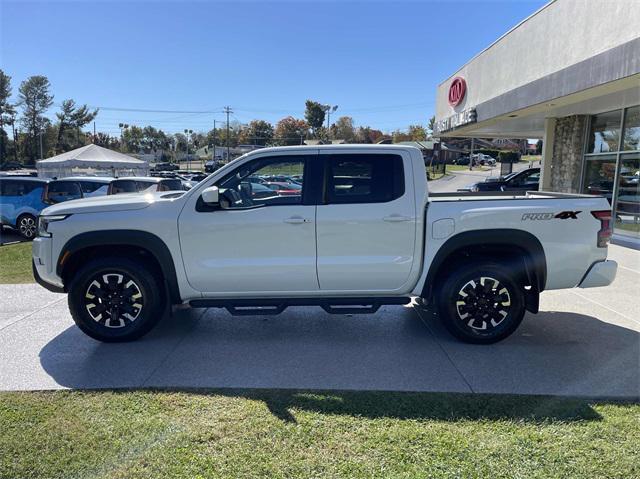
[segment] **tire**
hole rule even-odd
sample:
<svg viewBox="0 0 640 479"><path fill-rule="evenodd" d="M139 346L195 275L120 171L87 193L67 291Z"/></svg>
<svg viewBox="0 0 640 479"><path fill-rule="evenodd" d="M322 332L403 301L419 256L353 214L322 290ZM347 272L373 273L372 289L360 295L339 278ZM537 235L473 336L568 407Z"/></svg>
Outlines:
<svg viewBox="0 0 640 479"><path fill-rule="evenodd" d="M438 310L444 325L451 334L464 342L476 344L491 344L505 339L515 331L522 321L525 313L524 287L518 283L513 273L498 263L481 261L459 266L443 282L437 293Z"/></svg>
<svg viewBox="0 0 640 479"><path fill-rule="evenodd" d="M30 240L34 239L37 234L37 218L30 214L23 214L18 217L16 223L16 227L21 236L22 236L26 239Z"/></svg>
<svg viewBox="0 0 640 479"><path fill-rule="evenodd" d="M76 325L87 335L102 342L124 342L138 339L150 331L160 320L165 310L166 303L162 293L164 289L144 263L131 259L119 257L106 257L91 261L76 273L69 289L68 300L69 309Z"/></svg>

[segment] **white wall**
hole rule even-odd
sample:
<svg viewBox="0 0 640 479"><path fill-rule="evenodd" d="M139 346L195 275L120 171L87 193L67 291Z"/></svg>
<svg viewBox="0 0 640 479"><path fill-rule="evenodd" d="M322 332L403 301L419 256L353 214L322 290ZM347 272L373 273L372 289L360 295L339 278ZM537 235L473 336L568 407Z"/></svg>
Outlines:
<svg viewBox="0 0 640 479"><path fill-rule="evenodd" d="M465 77L467 84L467 94L464 102L455 108L455 112L472 107L506 92L610 49L640 37L640 0L555 0L524 21L470 61L448 79L438 86L436 102L436 118L441 119L454 113L447 100L448 91L451 80L457 76Z"/></svg>

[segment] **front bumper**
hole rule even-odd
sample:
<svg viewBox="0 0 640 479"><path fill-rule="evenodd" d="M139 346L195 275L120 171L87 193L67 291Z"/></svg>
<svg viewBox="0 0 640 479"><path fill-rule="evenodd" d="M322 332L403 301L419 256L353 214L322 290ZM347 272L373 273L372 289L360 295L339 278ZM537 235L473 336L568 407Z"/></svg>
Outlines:
<svg viewBox="0 0 640 479"><path fill-rule="evenodd" d="M32 269L36 282L50 291L61 293L65 292L62 280L56 274L53 265L51 238L36 237L32 243Z"/></svg>
<svg viewBox="0 0 640 479"><path fill-rule="evenodd" d="M39 274L34 260L32 258L32 268L35 281L40 285L46 289L52 292L57 293L65 293L64 287L49 283L43 280Z"/></svg>
<svg viewBox="0 0 640 479"><path fill-rule="evenodd" d="M608 286L614 281L617 271L617 262L610 260L606 260L602 261L598 261L591 266L577 287L586 288Z"/></svg>

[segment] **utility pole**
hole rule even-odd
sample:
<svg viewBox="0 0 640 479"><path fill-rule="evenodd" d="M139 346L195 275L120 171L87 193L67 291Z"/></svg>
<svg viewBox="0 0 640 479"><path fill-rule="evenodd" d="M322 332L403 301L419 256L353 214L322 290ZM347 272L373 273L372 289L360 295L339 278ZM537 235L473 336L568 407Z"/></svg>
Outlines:
<svg viewBox="0 0 640 479"><path fill-rule="evenodd" d="M216 121L214 118L213 125L213 155L212 159L215 163L216 159Z"/></svg>
<svg viewBox="0 0 640 479"><path fill-rule="evenodd" d="M473 159L475 142L475 138L471 138L471 150L469 160L469 170L472 170L473 164Z"/></svg>
<svg viewBox="0 0 640 479"><path fill-rule="evenodd" d="M95 145L96 129L96 125L94 120L93 125L93 139L92 143L94 143Z"/></svg>
<svg viewBox="0 0 640 479"><path fill-rule="evenodd" d="M228 162L230 158L230 142L229 144L230 138L230 130L229 115L233 112L231 108L229 106L225 106L224 109L225 114L226 112L226 137L227 159L226 157L227 161Z"/></svg>
<svg viewBox="0 0 640 479"><path fill-rule="evenodd" d="M40 159L43 159L43 150L42 133L42 129L40 129L39 132L39 143L40 155Z"/></svg>

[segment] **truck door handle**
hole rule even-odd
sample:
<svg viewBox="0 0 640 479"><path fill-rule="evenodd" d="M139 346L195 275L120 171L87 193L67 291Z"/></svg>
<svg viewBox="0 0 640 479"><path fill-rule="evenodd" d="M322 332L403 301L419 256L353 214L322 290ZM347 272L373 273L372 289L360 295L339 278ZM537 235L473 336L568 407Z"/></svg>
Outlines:
<svg viewBox="0 0 640 479"><path fill-rule="evenodd" d="M393 214L382 218L386 222L406 222L411 220L411 218L407 216L403 216L398 214Z"/></svg>
<svg viewBox="0 0 640 479"><path fill-rule="evenodd" d="M305 223L308 221L304 218L299 216L294 216L284 219L285 224L286 223L293 224L300 224Z"/></svg>

